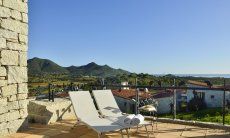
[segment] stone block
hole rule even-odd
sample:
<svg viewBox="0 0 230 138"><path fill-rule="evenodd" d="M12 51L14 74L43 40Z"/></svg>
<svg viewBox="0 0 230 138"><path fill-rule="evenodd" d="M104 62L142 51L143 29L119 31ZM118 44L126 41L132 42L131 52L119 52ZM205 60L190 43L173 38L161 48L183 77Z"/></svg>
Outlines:
<svg viewBox="0 0 230 138"><path fill-rule="evenodd" d="M36 101L38 100L30 101L30 102L28 106L28 116L29 120L33 122L42 123L46 124L53 123L59 120L72 118L76 118L72 105L71 101L67 99L57 98L56 98L54 102L50 102L47 100L42 100Z"/></svg>
<svg viewBox="0 0 230 138"><path fill-rule="evenodd" d="M12 102L17 100L17 96L16 95L12 95L7 97L8 102Z"/></svg>
<svg viewBox="0 0 230 138"><path fill-rule="evenodd" d="M28 14L24 13L22 13L22 20L23 22L28 23Z"/></svg>
<svg viewBox="0 0 230 138"><path fill-rule="evenodd" d="M5 86L7 84L7 80L0 80L0 87Z"/></svg>
<svg viewBox="0 0 230 138"><path fill-rule="evenodd" d="M6 38L8 40L18 40L18 34L15 32L13 32L8 30L0 29L0 36Z"/></svg>
<svg viewBox="0 0 230 138"><path fill-rule="evenodd" d="M28 81L27 71L27 67L21 67L13 66L9 66L8 69L8 82L9 84L16 83L23 83Z"/></svg>
<svg viewBox="0 0 230 138"><path fill-rule="evenodd" d="M7 8L0 6L0 17L3 18L9 18L11 15L10 9L8 8Z"/></svg>
<svg viewBox="0 0 230 138"><path fill-rule="evenodd" d="M18 63L19 59L18 59L19 57L19 53L16 51L6 50L2 50L1 53L1 64L4 65L16 65L20 64Z"/></svg>
<svg viewBox="0 0 230 138"><path fill-rule="evenodd" d="M0 98L0 106L6 106L7 104L7 98Z"/></svg>
<svg viewBox="0 0 230 138"><path fill-rule="evenodd" d="M18 101L19 104L19 108L22 109L23 109L27 108L28 104L28 100L22 100Z"/></svg>
<svg viewBox="0 0 230 138"><path fill-rule="evenodd" d="M8 129L3 129L1 130L0 131L0 136L5 136L9 135L9 133Z"/></svg>
<svg viewBox="0 0 230 138"><path fill-rule="evenodd" d="M17 93L17 86L15 83L14 85L10 85L2 87L2 96L5 97L12 95L16 95Z"/></svg>
<svg viewBox="0 0 230 138"><path fill-rule="evenodd" d="M7 42L7 47L12 50L26 51L28 50L28 49L27 45L23 44L20 44L11 42Z"/></svg>
<svg viewBox="0 0 230 138"><path fill-rule="evenodd" d="M13 101L15 102L8 102L7 104L8 110L15 110L19 109L19 102L17 101Z"/></svg>
<svg viewBox="0 0 230 138"><path fill-rule="evenodd" d="M6 29L8 29L12 31L14 31L21 34L28 35L28 24L24 23L21 22L16 20L10 19L2 19L1 26Z"/></svg>
<svg viewBox="0 0 230 138"><path fill-rule="evenodd" d="M19 65L21 66L25 66L23 67L27 66L27 52L19 52Z"/></svg>
<svg viewBox="0 0 230 138"><path fill-rule="evenodd" d="M0 67L0 75L1 77L6 76L6 68L4 67Z"/></svg>
<svg viewBox="0 0 230 138"><path fill-rule="evenodd" d="M4 130L4 129L8 128L8 124L5 122L1 123L0 124L0 130Z"/></svg>
<svg viewBox="0 0 230 138"><path fill-rule="evenodd" d="M26 107L25 109L21 109L19 110L20 114L21 119L22 118L26 118L28 115L28 111Z"/></svg>
<svg viewBox="0 0 230 138"><path fill-rule="evenodd" d="M6 47L6 39L4 38L0 38L0 49L5 49Z"/></svg>
<svg viewBox="0 0 230 138"><path fill-rule="evenodd" d="M24 127L28 127L27 123L27 119L17 119L19 120L10 121L7 123L7 127L9 130L9 132L10 134L15 133L21 130L23 130Z"/></svg>
<svg viewBox="0 0 230 138"><path fill-rule="evenodd" d="M22 43L27 44L28 42L28 36L20 34L19 35L19 39L20 43Z"/></svg>
<svg viewBox="0 0 230 138"><path fill-rule="evenodd" d="M19 111L11 111L13 112L8 112L4 114L1 114L0 117L0 123L10 121L12 121L20 118L20 114Z"/></svg>
<svg viewBox="0 0 230 138"><path fill-rule="evenodd" d="M11 10L11 17L14 19L18 20L22 20L22 16L20 12L16 10Z"/></svg>
<svg viewBox="0 0 230 138"><path fill-rule="evenodd" d="M27 93L22 93L24 94L17 94L17 98L18 100L22 100L27 99L28 95Z"/></svg>
<svg viewBox="0 0 230 138"><path fill-rule="evenodd" d="M0 106L0 115L8 112L8 107L6 106Z"/></svg>
<svg viewBox="0 0 230 138"><path fill-rule="evenodd" d="M27 3L23 2L20 0L3 0L3 6L13 9L17 10L21 12L28 13L28 7Z"/></svg>
<svg viewBox="0 0 230 138"><path fill-rule="evenodd" d="M22 84L18 84L18 91L19 95L21 93L28 93L28 88L27 83L20 83Z"/></svg>

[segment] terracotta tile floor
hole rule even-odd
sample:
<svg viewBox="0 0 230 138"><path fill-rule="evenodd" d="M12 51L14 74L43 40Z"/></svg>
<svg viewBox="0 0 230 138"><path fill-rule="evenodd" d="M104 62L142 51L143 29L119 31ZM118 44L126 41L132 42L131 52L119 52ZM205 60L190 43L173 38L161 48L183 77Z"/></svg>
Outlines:
<svg viewBox="0 0 230 138"><path fill-rule="evenodd" d="M69 120L64 120L50 125L30 124L30 126L29 130L11 135L4 138L97 138L97 133L83 125L79 125L71 129L75 123L76 121L75 119L71 119ZM193 126L189 126L174 124L162 123L158 123L158 130L153 130L155 131L154 136L152 133L150 137L165 138L181 138L185 137L196 138L230 138L230 132L227 132L223 130L210 129L206 128L201 128ZM137 134L135 129L131 129L130 134L131 138L142 138L146 137L146 132L145 134L144 128L141 128ZM109 133L104 136L106 138L119 138L122 136L117 132L113 133ZM124 133L124 137L126 137L125 132L122 133ZM151 127L147 127L150 129L151 131Z"/></svg>

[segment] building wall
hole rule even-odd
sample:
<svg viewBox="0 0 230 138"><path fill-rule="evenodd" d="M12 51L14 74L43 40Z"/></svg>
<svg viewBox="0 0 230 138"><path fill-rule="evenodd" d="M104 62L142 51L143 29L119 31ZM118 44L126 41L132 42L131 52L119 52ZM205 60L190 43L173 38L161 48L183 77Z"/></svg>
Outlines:
<svg viewBox="0 0 230 138"><path fill-rule="evenodd" d="M166 97L162 98L155 99L158 103L157 109L157 113L160 114L170 113L171 111L170 103L174 102L173 101L173 97Z"/></svg>
<svg viewBox="0 0 230 138"><path fill-rule="evenodd" d="M207 106L209 108L222 107L223 105L223 91L207 90L197 90L197 92L204 92L205 94L205 99L204 99ZM187 102L188 102L192 99L194 98L193 90L188 90L187 93ZM226 92L226 100L230 100L230 96L229 92ZM188 86L191 87L196 87L198 86L190 85ZM214 98L210 98L213 96L214 96Z"/></svg>
<svg viewBox="0 0 230 138"><path fill-rule="evenodd" d="M134 113L135 108L134 110L135 105L134 102L130 101L130 100L115 96L114 96L117 103L120 109L123 113Z"/></svg>
<svg viewBox="0 0 230 138"><path fill-rule="evenodd" d="M19 130L27 127L27 99L26 101L28 91L27 84L27 53L28 45L27 47L28 39L28 9L27 0L0 0L0 136L9 134L14 133Z"/></svg>

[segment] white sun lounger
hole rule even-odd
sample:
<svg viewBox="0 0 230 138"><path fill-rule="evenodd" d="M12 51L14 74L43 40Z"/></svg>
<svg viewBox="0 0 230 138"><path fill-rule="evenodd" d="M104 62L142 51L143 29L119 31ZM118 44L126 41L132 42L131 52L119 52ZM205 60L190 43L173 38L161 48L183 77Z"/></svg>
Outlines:
<svg viewBox="0 0 230 138"><path fill-rule="evenodd" d="M128 129L120 125L115 121L111 121L100 117L98 111L97 111L92 98L89 92L87 91L71 91L73 92L69 92L70 99L71 99L74 110L79 122L77 123L83 123L97 132L99 138L101 137L103 133L115 131L120 130L121 132L122 137L123 137L122 132L125 128L128 135ZM129 138L129 135L128 136Z"/></svg>
<svg viewBox="0 0 230 138"><path fill-rule="evenodd" d="M118 120L122 120L128 115L123 115L123 114L118 106L116 101L111 91L112 90L93 90L92 92L95 99L97 105L101 114L108 118L110 119L108 120L115 120L119 122L121 122ZM152 123L145 121L138 125L144 125L146 130L146 132L149 138L149 136L148 131L146 126L148 125L152 125ZM138 129L138 126L137 127Z"/></svg>

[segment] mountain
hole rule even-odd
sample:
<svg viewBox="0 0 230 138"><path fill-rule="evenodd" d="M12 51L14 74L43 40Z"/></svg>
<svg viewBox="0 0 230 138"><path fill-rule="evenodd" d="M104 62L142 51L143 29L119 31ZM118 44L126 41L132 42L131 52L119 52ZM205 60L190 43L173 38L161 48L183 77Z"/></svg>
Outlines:
<svg viewBox="0 0 230 138"><path fill-rule="evenodd" d="M28 72L29 76L31 74L63 74L68 73L70 72L66 69L60 66L52 61L47 59L33 58L34 59L29 59L28 62Z"/></svg>
<svg viewBox="0 0 230 138"><path fill-rule="evenodd" d="M104 77L115 76L119 74L129 74L129 72L121 69L116 69L112 68L107 65L103 65L103 66L97 64L93 62L91 63L89 63L89 64L77 67L75 66L67 67L67 70L73 74L74 75L92 76L97 76Z"/></svg>
<svg viewBox="0 0 230 138"><path fill-rule="evenodd" d="M57 64L52 61L47 59L34 58L28 60L28 71L29 75L49 74L65 74L81 76L91 76L104 77L115 76L119 74L130 74L129 72L121 69L115 69L107 65L99 65L93 62L90 63L86 65L81 66L77 66L63 67Z"/></svg>

